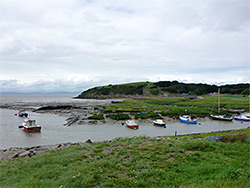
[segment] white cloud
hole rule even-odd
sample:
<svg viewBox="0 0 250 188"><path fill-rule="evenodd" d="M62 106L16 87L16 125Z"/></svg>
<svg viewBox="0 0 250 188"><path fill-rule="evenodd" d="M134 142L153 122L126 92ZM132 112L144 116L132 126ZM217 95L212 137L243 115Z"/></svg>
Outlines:
<svg viewBox="0 0 250 188"><path fill-rule="evenodd" d="M28 0L1 0L0 5L0 52L1 68L0 72L1 88L6 90L7 81L23 87L50 91L78 88L78 83L91 84L101 84L131 81L161 80L166 79L193 82L220 83L249 82L249 61L250 39L249 35L250 23L249 13L250 7L248 0L213 0L209 1L195 0L188 1L180 0L161 0L157 1L149 0L139 0L131 1L127 0L117 1L111 0L107 1L95 0L57 0L53 1L45 0L32 1Z"/></svg>

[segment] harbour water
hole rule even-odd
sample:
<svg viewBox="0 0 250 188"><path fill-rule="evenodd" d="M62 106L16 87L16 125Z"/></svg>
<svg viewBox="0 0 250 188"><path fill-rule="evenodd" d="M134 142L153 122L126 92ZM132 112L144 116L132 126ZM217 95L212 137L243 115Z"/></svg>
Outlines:
<svg viewBox="0 0 250 188"><path fill-rule="evenodd" d="M73 125L69 127L63 125L65 122L66 117L59 116L54 114L37 113L28 111L30 118L35 119L42 127L41 133L28 133L17 127L22 123L24 119L14 115L17 111L16 110L4 109L0 108L0 149L6 149L12 147L28 147L42 145L48 145L71 142L73 143L78 142L83 142L90 138L93 141L97 141L110 140L117 137L130 137L142 135L154 137L157 136L169 136L174 135L176 131L178 135L195 133L199 133L246 128L250 126L250 122L244 122L236 121L230 122L214 121L207 119L201 119L199 124L194 125L181 123L178 121L171 121L167 122L167 128L153 126L151 122L140 124L140 128L136 130L129 129L119 123L111 124L101 124L95 125L91 124L83 125ZM12 95L4 98L1 95L1 104L5 101L16 103L40 102L44 101L44 103L63 102L76 102L71 95L39 95L31 97L28 95L23 95L22 98L17 96ZM88 100L83 100L80 102L88 102ZM99 101L91 101L95 103Z"/></svg>

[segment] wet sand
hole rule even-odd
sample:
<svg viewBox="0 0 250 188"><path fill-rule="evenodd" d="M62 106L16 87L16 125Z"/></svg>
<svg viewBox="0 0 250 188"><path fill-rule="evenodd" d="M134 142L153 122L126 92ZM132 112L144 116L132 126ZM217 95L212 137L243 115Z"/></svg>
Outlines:
<svg viewBox="0 0 250 188"><path fill-rule="evenodd" d="M49 113L59 115L65 117L67 122L66 125L71 125L74 123L78 124L91 123L91 121L86 118L95 114L102 113L103 107L104 105L108 105L111 104L111 100L98 100L100 101L92 100L94 101L82 102L75 102L74 100L74 103L70 102L59 103L55 102L28 102L30 103L25 102L21 102L15 103L16 102L1 103L0 108L15 110L20 111L18 110L22 110L40 113Z"/></svg>
<svg viewBox="0 0 250 188"><path fill-rule="evenodd" d="M7 109L16 110L17 112L20 110L24 110L28 112L45 113L55 114L61 116L65 117L66 121L65 126L77 125L92 124L105 124L103 123L114 124L121 123L124 121L118 121L107 118L105 113L104 110L104 106L109 105L111 105L112 101L111 99L107 100L92 100L84 102L82 101L76 102L78 101L70 102L59 102L61 103L55 102L46 102L48 103L40 102L21 102L17 103L13 102L5 103L1 103L0 108ZM104 116L104 120L91 120L87 118L89 117L97 114L103 114ZM152 121L150 120L140 120L139 123L152 123ZM174 121L174 119L164 117L164 119L170 121ZM124 100L122 99L114 99L115 101L120 100Z"/></svg>

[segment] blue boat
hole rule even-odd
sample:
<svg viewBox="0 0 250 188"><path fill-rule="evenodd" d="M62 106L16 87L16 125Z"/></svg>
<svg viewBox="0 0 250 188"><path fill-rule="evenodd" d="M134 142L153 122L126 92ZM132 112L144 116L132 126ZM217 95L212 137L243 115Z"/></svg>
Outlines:
<svg viewBox="0 0 250 188"><path fill-rule="evenodd" d="M184 116L180 116L179 118L181 122L186 123L193 124L197 124L197 120L196 119L192 119L189 115L182 115Z"/></svg>
<svg viewBox="0 0 250 188"><path fill-rule="evenodd" d="M234 118L235 120L244 121L250 121L250 117L249 117L245 115L241 115L239 116L235 116Z"/></svg>
<svg viewBox="0 0 250 188"><path fill-rule="evenodd" d="M28 113L24 111L19 111L18 113L19 117L28 117Z"/></svg>
<svg viewBox="0 0 250 188"><path fill-rule="evenodd" d="M161 126L165 128L166 128L166 125L164 121L160 119L156 119L158 120L153 121L153 124L156 126Z"/></svg>

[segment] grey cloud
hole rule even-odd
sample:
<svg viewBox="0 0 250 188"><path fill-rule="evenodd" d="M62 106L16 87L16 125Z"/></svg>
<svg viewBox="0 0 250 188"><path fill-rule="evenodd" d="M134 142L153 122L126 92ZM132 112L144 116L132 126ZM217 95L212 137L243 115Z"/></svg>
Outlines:
<svg viewBox="0 0 250 188"><path fill-rule="evenodd" d="M156 1L151 0L123 1L95 1L65 0L46 1L2 0L0 4L1 15L0 34L0 57L1 63L0 80L16 80L16 85L23 85L18 89L27 88L45 89L50 91L60 90L60 87L69 89L78 88L79 79L70 86L69 80L80 75L85 75L90 79L84 80L84 84L91 83L115 83L117 79L125 81L132 77L139 80L152 80L157 81L157 79L186 80L195 82L201 78L205 82L222 82L234 82L238 80L249 81L248 73L240 71L239 67L249 67L249 8L249 1L241 0L237 1L227 0L213 0L209 1L193 0L187 2L182 0ZM223 67L236 67L234 74L228 79L229 69L223 71ZM221 70L219 75L211 75L212 70ZM198 76L199 71L204 73ZM210 81L212 76L214 80Z"/></svg>

